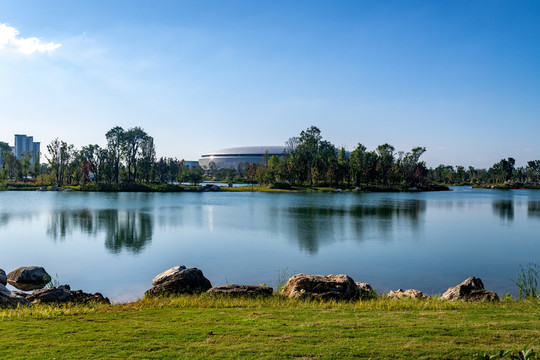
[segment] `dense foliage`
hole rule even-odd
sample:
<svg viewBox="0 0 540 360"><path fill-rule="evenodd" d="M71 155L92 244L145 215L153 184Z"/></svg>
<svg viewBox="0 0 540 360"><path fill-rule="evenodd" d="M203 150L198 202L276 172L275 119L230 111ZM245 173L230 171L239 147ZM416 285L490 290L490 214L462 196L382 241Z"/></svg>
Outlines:
<svg viewBox="0 0 540 360"><path fill-rule="evenodd" d="M173 182L199 183L203 180L256 183L281 188L300 185L342 187L373 186L397 188L421 188L430 184L473 184L522 185L537 186L540 182L540 160L529 161L526 167L516 167L514 158L502 159L487 170L461 166L441 165L429 169L420 158L426 151L426 147L415 147L408 152L398 151L390 144L383 144L370 151L361 142L350 152L336 146L323 138L319 129L313 126L301 132L298 136L289 138L285 143L285 152L280 156L265 156L262 164L241 163L235 168L218 169L212 162L204 169L197 165L185 166L184 161L173 158L156 158L154 139L138 126L126 130L118 126L108 131L105 135L107 145L103 148L96 144L84 146L80 149L59 139L53 140L47 147L46 164L31 164L32 154L25 154L17 159L7 144L0 142L0 182L11 181L26 181L35 177L40 184L70 185L103 184L165 184Z"/></svg>

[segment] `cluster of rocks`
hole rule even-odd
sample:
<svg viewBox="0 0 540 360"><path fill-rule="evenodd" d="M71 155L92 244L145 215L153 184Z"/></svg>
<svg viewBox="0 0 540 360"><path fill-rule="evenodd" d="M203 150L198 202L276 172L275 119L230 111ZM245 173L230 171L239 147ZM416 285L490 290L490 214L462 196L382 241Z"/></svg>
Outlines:
<svg viewBox="0 0 540 360"><path fill-rule="evenodd" d="M206 292L212 294L224 294L232 296L270 296L273 292L273 288L267 286L239 285L234 284L230 285L213 287L208 279L204 276L202 271L196 268L187 268L182 265L174 267L159 274L152 280L153 287L145 292L145 295L149 296L189 294Z"/></svg>
<svg viewBox="0 0 540 360"><path fill-rule="evenodd" d="M188 269L184 266L177 266L157 275L153 280L153 287L145 292L147 296L186 294L205 292L211 294L223 294L233 296L270 296L273 292L273 287L258 285L239 285L235 284L223 286L212 286L209 280L205 278L201 270L194 268ZM298 274L289 279L282 291L282 295L292 298L299 298L312 297L326 300L335 299L344 300L372 296L374 292L372 287L367 283L356 282L347 275L330 275L326 276L305 274Z"/></svg>
<svg viewBox="0 0 540 360"><path fill-rule="evenodd" d="M451 287L439 298L442 300L457 300L480 301L496 301L500 299L495 292L485 290L483 283L480 278L473 277L469 277L461 283L453 287ZM403 291L401 288L395 291L391 291L388 295L389 298L399 299L406 298L411 298L424 299L429 297L418 290L410 289Z"/></svg>
<svg viewBox="0 0 540 360"><path fill-rule="evenodd" d="M43 267L21 267L7 274L0 268L0 306L17 306L32 303L85 303L89 302L110 303L109 299L98 293L93 294L85 293L81 290L71 290L69 285L63 285L56 287L43 288L51 279ZM153 286L145 292L145 296L154 296L202 293L257 297L269 296L274 292L272 287L258 285L239 285L213 286L200 269L190 268L180 265L162 272L152 280ZM353 300L374 297L376 293L370 284L363 282L356 282L346 274L334 275L327 275L297 274L290 278L282 289L281 294L289 298L311 298L325 300ZM444 300L494 301L499 299L496 293L485 290L482 281L475 277L471 277L456 286L449 288L439 299ZM389 293L388 298L401 299L407 298L422 299L428 298L421 291L410 289L405 290L399 289ZM6 288L7 283L21 290L34 290L31 294L19 291L12 292Z"/></svg>
<svg viewBox="0 0 540 360"><path fill-rule="evenodd" d="M212 286L209 280L205 278L201 270L194 268L188 269L184 266L177 266L157 275L153 280L153 287L145 292L147 296L201 293L222 294L234 296L270 296L273 292L273 288L265 286L241 285ZM297 274L290 278L282 289L281 294L289 298L312 298L324 300L351 300L374 297L376 294L370 283L356 282L346 274L334 275L327 275ZM482 282L479 278L471 277L456 286L449 288L439 299L444 300L494 301L499 299L496 293L485 290ZM429 298L419 290L409 289L405 290L399 289L389 293L388 298L401 299L407 298L418 299L424 299Z"/></svg>
<svg viewBox="0 0 540 360"><path fill-rule="evenodd" d="M51 277L43 267L33 266L27 267L20 267L6 275L5 271L0 268L0 306L7 307L14 307L26 305L30 303L87 303L89 302L110 303L109 299L98 293L92 294L83 292L82 290L71 290L69 285L53 286L45 288L51 281ZM22 291L11 291L5 286L8 284ZM33 290L32 293L23 292Z"/></svg>

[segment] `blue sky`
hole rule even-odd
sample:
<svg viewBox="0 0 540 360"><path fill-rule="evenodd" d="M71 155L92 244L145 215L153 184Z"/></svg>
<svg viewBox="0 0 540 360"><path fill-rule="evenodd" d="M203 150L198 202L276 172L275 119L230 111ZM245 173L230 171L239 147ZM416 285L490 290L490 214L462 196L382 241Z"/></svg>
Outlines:
<svg viewBox="0 0 540 360"><path fill-rule="evenodd" d="M431 167L441 164L488 167L504 157L514 157L519 165L540 157L540 1L202 1L79 1L1 0L0 5L0 83L0 141L13 142L13 133L25 133L42 142L42 149L56 137L80 147L92 143L105 145L105 133L114 126L141 127L154 137L158 155L196 160L203 152L226 147L254 145L280 145L311 125L319 126L324 138L351 151L359 141L371 149L386 142L405 152L418 145L428 148L423 158Z"/></svg>

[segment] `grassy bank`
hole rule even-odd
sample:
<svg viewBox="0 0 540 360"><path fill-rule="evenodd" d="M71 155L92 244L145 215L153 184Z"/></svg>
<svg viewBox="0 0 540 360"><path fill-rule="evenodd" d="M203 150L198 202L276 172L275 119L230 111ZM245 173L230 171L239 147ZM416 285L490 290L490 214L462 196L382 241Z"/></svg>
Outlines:
<svg viewBox="0 0 540 360"><path fill-rule="evenodd" d="M2 339L1 358L114 358L330 358L415 359L471 359L473 354L485 352L491 354L503 349L520 349L528 344L536 349L540 344L540 305L539 301L503 301L496 303L443 302L436 300L398 300L378 299L347 303L323 303L314 301L288 300L275 296L265 299L234 299L206 296L180 296L182 297L145 299L127 304L84 306L41 306L0 311L0 335Z"/></svg>

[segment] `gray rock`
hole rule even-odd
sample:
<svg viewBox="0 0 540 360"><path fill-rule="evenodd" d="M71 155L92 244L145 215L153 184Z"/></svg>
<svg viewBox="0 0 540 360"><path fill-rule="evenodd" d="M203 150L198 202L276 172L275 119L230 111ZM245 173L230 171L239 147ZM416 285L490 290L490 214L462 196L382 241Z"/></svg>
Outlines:
<svg viewBox="0 0 540 360"><path fill-rule="evenodd" d="M358 288L359 297L362 298L376 297L376 293L373 288L369 283L363 282L355 282Z"/></svg>
<svg viewBox="0 0 540 360"><path fill-rule="evenodd" d="M51 277L45 270L43 267L33 266L27 267L21 267L9 273L7 276L8 283L13 286L20 290L26 291L30 290L39 289L43 288L45 285L51 281Z"/></svg>
<svg viewBox="0 0 540 360"><path fill-rule="evenodd" d="M190 268L178 272L172 275L165 280L146 291L145 295L151 296L181 294L188 294L204 292L211 288L212 286L209 280L205 278L201 270L194 268Z"/></svg>
<svg viewBox="0 0 540 360"><path fill-rule="evenodd" d="M26 305L28 304L28 301L24 298L18 295L13 293L3 285L1 283L0 286L0 307L14 307Z"/></svg>
<svg viewBox="0 0 540 360"><path fill-rule="evenodd" d="M391 291L388 295L389 298L399 299L406 298L424 299L429 298L421 292L421 291L413 289L408 289L404 291L401 289L399 289L395 291Z"/></svg>
<svg viewBox="0 0 540 360"><path fill-rule="evenodd" d="M51 191L58 191L59 190L58 186L54 185L51 186Z"/></svg>
<svg viewBox="0 0 540 360"><path fill-rule="evenodd" d="M460 300L483 301L494 301L499 300L498 295L493 292L485 290L483 283L480 278L471 277L454 287L449 288L440 298L442 300Z"/></svg>
<svg viewBox="0 0 540 360"><path fill-rule="evenodd" d="M61 285L61 286L44 289L36 290L29 296L25 299L33 303L88 303L92 302L110 304L110 300L99 293L92 294L83 292L82 290L78 290L72 291L69 285Z"/></svg>
<svg viewBox="0 0 540 360"><path fill-rule="evenodd" d="M183 265L180 265L167 270L161 273L155 277L152 281L153 285L158 285L163 282L170 278L173 275L187 268Z"/></svg>
<svg viewBox="0 0 540 360"><path fill-rule="evenodd" d="M5 285L7 285L7 276L4 270L2 269L0 269L0 284Z"/></svg>
<svg viewBox="0 0 540 360"><path fill-rule="evenodd" d="M344 274L323 276L324 275L298 274L289 279L282 291L282 294L290 298L303 298L307 297L318 298L325 300L337 299L340 300L349 300L357 298L359 294L359 290L353 279Z"/></svg>
<svg viewBox="0 0 540 360"><path fill-rule="evenodd" d="M268 296L272 295L273 291L273 287L263 286L245 285L241 285L231 284L233 285L220 286L216 286L209 289L206 293L215 294L223 294L231 296L235 296L242 297L240 296L251 297L261 297Z"/></svg>

